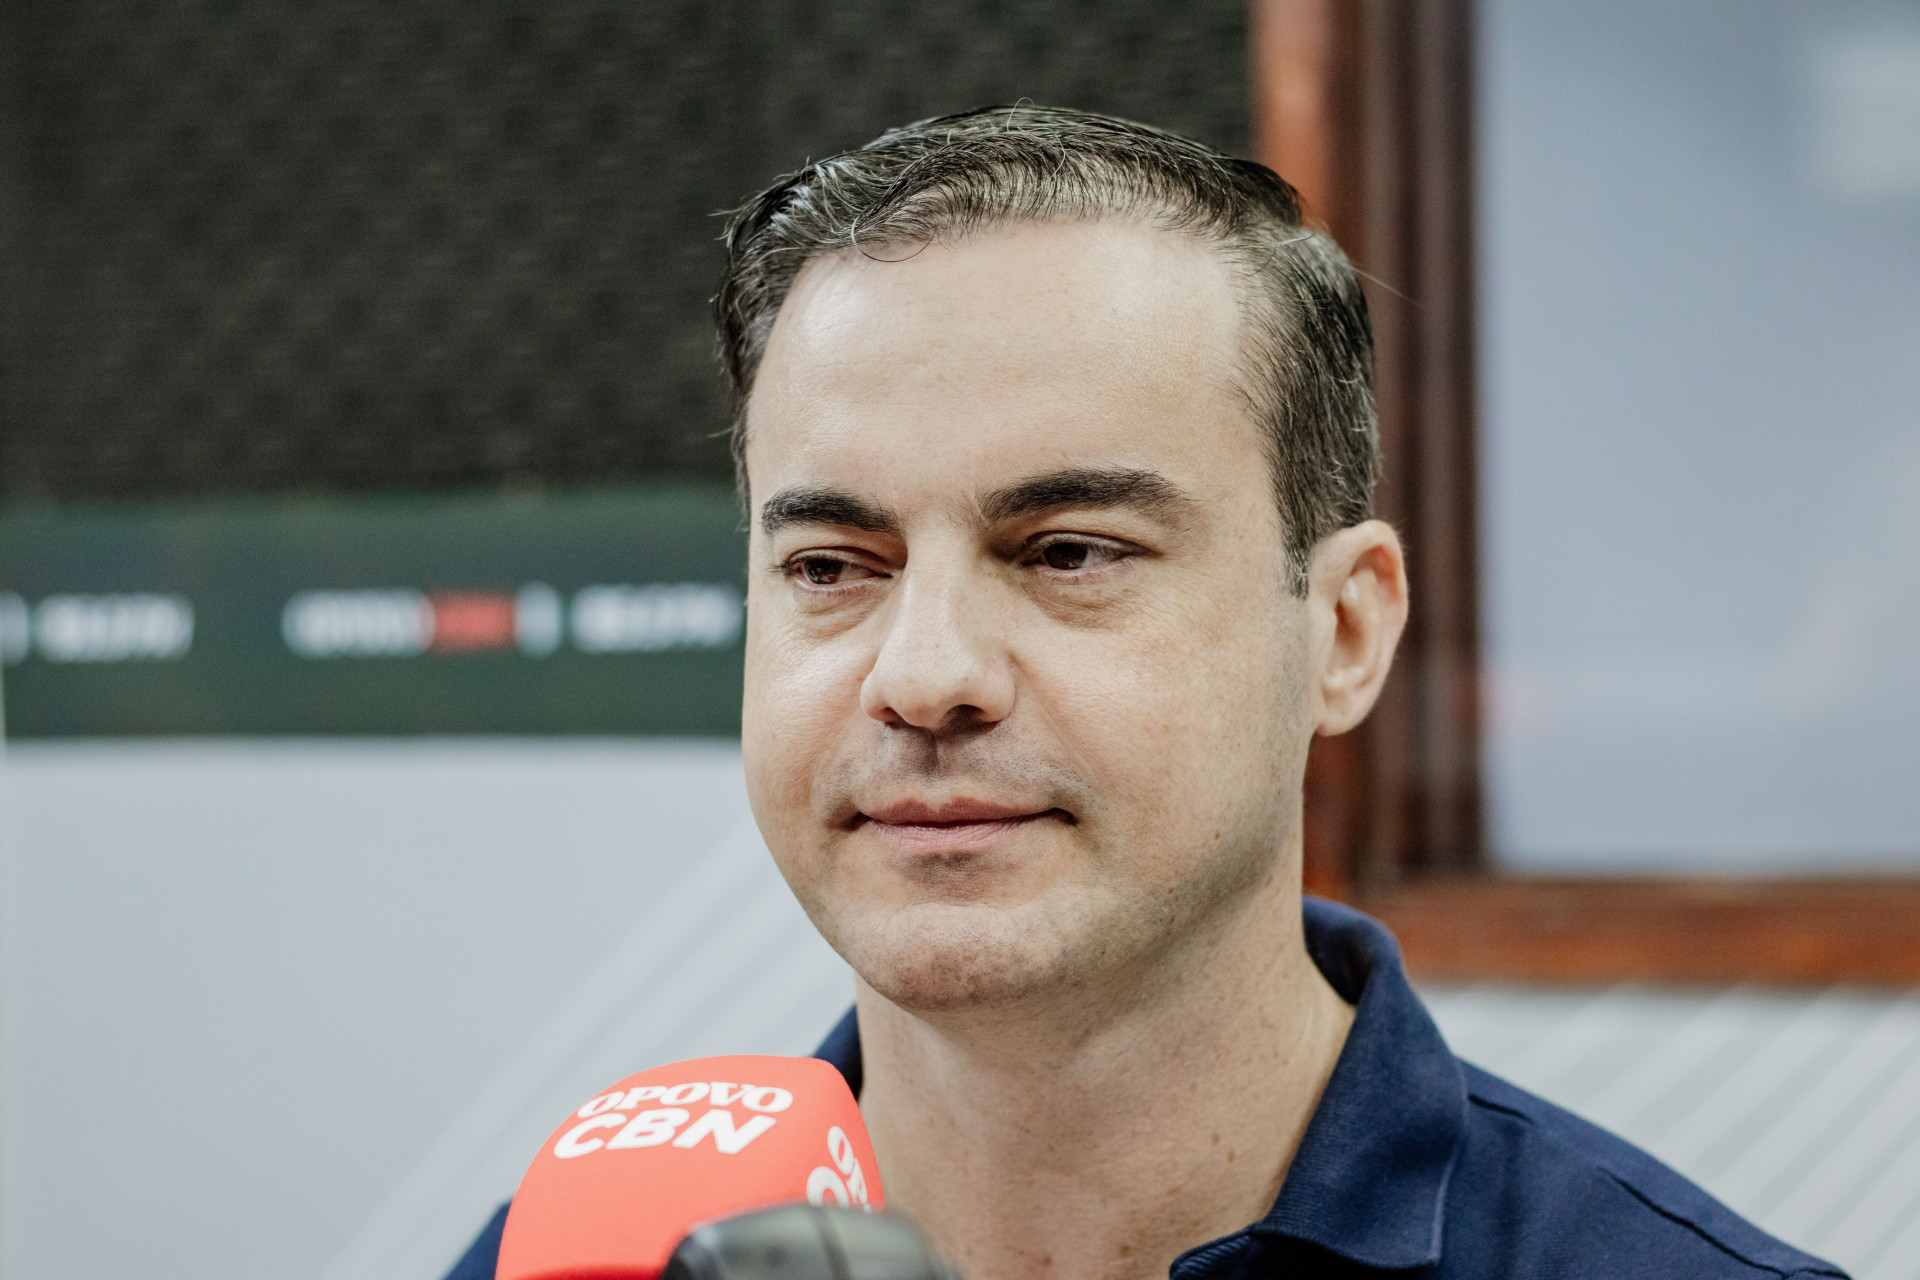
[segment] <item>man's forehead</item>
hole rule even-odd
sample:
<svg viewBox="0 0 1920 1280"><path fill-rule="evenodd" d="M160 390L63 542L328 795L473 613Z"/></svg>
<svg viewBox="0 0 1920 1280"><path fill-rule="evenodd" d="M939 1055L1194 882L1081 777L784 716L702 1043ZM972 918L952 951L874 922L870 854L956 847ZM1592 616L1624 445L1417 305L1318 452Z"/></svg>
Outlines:
<svg viewBox="0 0 1920 1280"><path fill-rule="evenodd" d="M808 267L779 315L748 406L746 444L750 482L756 495L800 486L858 492L898 505L887 491L906 481L985 508L996 492L1042 475L1077 469L1177 472L1176 454L1209 446L1208 436L1226 429L1246 438L1250 421L1234 383L1239 316L1234 292L1213 252L1181 235L1122 224L1037 224L1009 228L879 261L845 255Z"/></svg>
<svg viewBox="0 0 1920 1280"><path fill-rule="evenodd" d="M991 367L1001 385L1104 376L1121 384L1144 376L1143 363L1188 379L1230 366L1237 344L1239 312L1231 273L1218 253L1189 236L1117 220L1016 224L978 232L956 241L841 252L810 261L776 315L751 400L759 402L769 382L807 384L951 381Z"/></svg>

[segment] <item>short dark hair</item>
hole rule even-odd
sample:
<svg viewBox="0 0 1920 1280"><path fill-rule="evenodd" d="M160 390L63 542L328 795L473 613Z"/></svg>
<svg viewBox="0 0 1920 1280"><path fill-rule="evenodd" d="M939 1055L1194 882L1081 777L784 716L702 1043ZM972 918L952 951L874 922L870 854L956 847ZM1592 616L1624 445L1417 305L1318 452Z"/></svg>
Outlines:
<svg viewBox="0 0 1920 1280"><path fill-rule="evenodd" d="M734 211L726 227L727 266L715 304L722 360L730 383L733 449L743 492L747 400L777 312L807 261L840 251L957 240L975 231L1016 222L1130 216L1216 244L1239 274L1246 325L1239 388L1264 428L1293 589L1304 594L1309 552L1323 536L1368 518L1380 465L1372 386L1372 340L1364 295L1347 257L1326 234L1304 223L1298 193L1272 170L1169 132L1116 117L1025 104L984 108L895 128L859 148L818 161L782 178Z"/></svg>

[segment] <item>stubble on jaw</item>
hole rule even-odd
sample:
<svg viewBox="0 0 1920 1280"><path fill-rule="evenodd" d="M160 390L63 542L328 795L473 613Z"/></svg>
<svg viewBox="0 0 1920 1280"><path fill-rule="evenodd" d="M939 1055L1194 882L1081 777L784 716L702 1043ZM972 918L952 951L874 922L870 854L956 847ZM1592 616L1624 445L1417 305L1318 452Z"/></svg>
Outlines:
<svg viewBox="0 0 1920 1280"><path fill-rule="evenodd" d="M791 877L796 894L823 936L869 986L896 1004L919 1013L1004 1008L1048 990L1084 962L1073 940L1087 932L1071 905L1097 893L1114 869L1102 866L1104 849L1083 839L1085 826L1100 822L1100 801L1074 771L1008 736L1004 727L946 734L875 726L863 726L865 741L822 768L812 781L805 858L816 863L809 875ZM1038 901L996 902L1006 886L1008 852L925 854L856 866L851 858L863 799L904 794L931 798L980 797L1060 812L1045 818L1050 856L1070 859L1079 892L1062 896L1056 883ZM877 878L885 888L884 899L870 892Z"/></svg>
<svg viewBox="0 0 1920 1280"><path fill-rule="evenodd" d="M819 931L868 986L894 1004L924 1017L1013 1009L1101 989L1089 1005L1109 1018L1177 980L1181 952L1204 952L1210 939L1281 869L1289 835L1283 814L1270 804L1265 814L1217 814L1217 830L1166 832L1182 849L1157 849L1121 827L1126 806L1105 806L1089 783L1039 753L995 736L1005 728L961 742L902 742L871 760L845 757L826 769L815 790L810 858L819 860L814 874L794 878L796 892ZM996 902L994 891L1004 876L1004 853L919 859L905 869L850 866L845 859L851 797L902 784L1057 806L1072 816L1053 831L1048 856L1064 860L1045 875L1041 892L1025 900ZM1143 883L1138 860L1164 857L1188 869L1170 880ZM863 890L862 880L875 874L898 877L884 901Z"/></svg>

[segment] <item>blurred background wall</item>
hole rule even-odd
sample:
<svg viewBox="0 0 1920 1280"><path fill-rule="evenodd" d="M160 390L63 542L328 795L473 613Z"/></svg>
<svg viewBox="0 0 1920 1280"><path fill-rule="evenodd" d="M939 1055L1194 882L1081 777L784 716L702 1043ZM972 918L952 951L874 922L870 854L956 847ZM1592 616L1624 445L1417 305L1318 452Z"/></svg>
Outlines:
<svg viewBox="0 0 1920 1280"><path fill-rule="evenodd" d="M781 3L759 0L633 5L588 3L159 3L30 0L9 7L5 492L21 499L610 482L659 475L726 480L728 465L706 304L719 269L716 214L779 174L913 118L1024 96L1145 117L1243 151L1247 143L1245 17L1240 4L987 4Z"/></svg>
<svg viewBox="0 0 1920 1280"><path fill-rule="evenodd" d="M1409 536L1420 619L1386 704L1365 733L1317 752L1310 798L1312 875L1393 920L1460 1050L1641 1140L1761 1221L1876 1278L1920 1276L1920 1004L1920 839L1911 533L1920 420L1920 21L1906 0L1647 3L1367 0L680 4L20 0L0 12L0 630L7 739L0 798L0 1270L6 1280L436 1277L512 1184L554 1114L640 1064L717 1051L806 1052L847 1002L847 976L787 898L752 830L737 772L742 555L707 315L722 210L779 173L907 120L1021 96L1137 116L1279 164L1365 269L1381 336L1389 514Z"/></svg>

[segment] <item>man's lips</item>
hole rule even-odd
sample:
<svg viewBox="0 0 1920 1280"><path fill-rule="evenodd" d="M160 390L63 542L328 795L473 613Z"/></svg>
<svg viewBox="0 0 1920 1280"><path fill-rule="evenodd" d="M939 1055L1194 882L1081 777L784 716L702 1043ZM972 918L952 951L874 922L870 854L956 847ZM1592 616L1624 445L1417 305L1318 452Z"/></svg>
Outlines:
<svg viewBox="0 0 1920 1280"><path fill-rule="evenodd" d="M919 802L900 802L861 812L855 822L856 829L863 828L880 840L908 852L958 852L984 849L1030 825L1047 819L1073 820L1065 811L1055 808L1037 810L978 801L960 801L935 806Z"/></svg>

